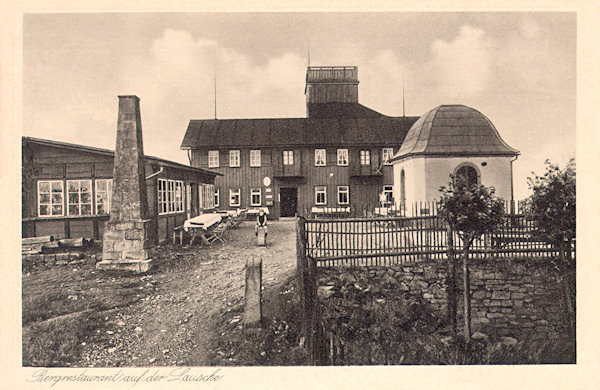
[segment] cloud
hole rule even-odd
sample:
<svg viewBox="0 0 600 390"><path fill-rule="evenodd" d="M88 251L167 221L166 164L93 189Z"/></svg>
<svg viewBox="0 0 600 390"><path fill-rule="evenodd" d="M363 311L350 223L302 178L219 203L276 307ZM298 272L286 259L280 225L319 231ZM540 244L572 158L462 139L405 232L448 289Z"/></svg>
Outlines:
<svg viewBox="0 0 600 390"><path fill-rule="evenodd" d="M425 71L433 82L434 92L452 98L467 98L478 96L489 87L492 76L493 53L492 43L483 30L467 25L460 26L459 35L453 41L435 40L431 46L431 61L429 67Z"/></svg>
<svg viewBox="0 0 600 390"><path fill-rule="evenodd" d="M284 53L261 63L233 49L224 46L215 41L193 36L187 31L166 28L152 43L145 58L133 59L124 71L120 84L124 91L117 94L131 93L140 96L145 145L157 145L156 151L147 148L146 152L160 154L164 157L181 160L180 144L190 119L208 119L214 117L215 107L215 80L216 76L217 118L271 117L304 116L304 59L293 53ZM169 150L169 154L165 156L162 150Z"/></svg>
<svg viewBox="0 0 600 390"><path fill-rule="evenodd" d="M534 21L526 18L501 47L497 56L499 71L503 73L503 78L512 81L514 87L529 90L537 90L543 93L556 93L568 83L574 83L575 73L575 57L564 52L564 45L558 45L550 38L550 34L542 28Z"/></svg>

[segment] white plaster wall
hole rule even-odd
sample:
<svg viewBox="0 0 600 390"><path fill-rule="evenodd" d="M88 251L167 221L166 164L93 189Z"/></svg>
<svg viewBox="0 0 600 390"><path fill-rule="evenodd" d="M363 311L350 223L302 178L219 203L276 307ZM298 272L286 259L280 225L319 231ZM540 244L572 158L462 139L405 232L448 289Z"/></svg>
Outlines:
<svg viewBox="0 0 600 390"><path fill-rule="evenodd" d="M495 187L496 191L495 195L509 201L511 197L511 182L510 161L513 157L426 157L425 162L426 187L424 193L425 200L434 200L438 199L440 195L439 190L440 186L446 186L450 180L449 175L454 172L458 165L466 162L471 163L477 168L480 176L480 184ZM486 166L480 165L485 162Z"/></svg>
<svg viewBox="0 0 600 390"><path fill-rule="evenodd" d="M416 158L411 158L397 162L393 165L394 187L394 200L398 205L401 201L401 181L400 179L402 168L405 172L405 193L407 204L409 205L416 201L423 200L422 197L426 190L425 173L425 159L421 157Z"/></svg>

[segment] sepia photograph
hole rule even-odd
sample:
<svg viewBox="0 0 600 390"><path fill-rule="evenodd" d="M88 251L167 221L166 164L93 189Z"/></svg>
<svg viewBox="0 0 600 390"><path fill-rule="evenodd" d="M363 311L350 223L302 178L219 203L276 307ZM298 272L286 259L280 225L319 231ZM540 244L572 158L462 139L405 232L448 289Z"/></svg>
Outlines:
<svg viewBox="0 0 600 390"><path fill-rule="evenodd" d="M40 385L156 384L165 382L218 384L232 367L328 367L485 366L576 367L579 363L576 210L576 153L578 13L573 11L439 12L292 12L23 12L22 17L22 130L20 134L21 244L20 280L21 366L28 369L27 381Z"/></svg>

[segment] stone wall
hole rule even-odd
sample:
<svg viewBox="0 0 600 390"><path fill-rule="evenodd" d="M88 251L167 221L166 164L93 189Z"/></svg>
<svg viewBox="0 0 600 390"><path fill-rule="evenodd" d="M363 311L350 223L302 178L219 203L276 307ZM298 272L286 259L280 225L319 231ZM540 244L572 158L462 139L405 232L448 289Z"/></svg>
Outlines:
<svg viewBox="0 0 600 390"><path fill-rule="evenodd" d="M542 338L555 337L566 330L564 287L558 283L555 273L548 260L528 260L495 259L485 261L473 259L470 263L472 302L472 328L474 332L491 333L502 336ZM367 273L371 283L393 280L409 300L424 300L442 319L447 317L447 305L446 278L447 266L445 261L421 261L414 264L383 267L360 267L356 268L320 269L321 275L336 272ZM462 267L457 266L459 327L462 323Z"/></svg>

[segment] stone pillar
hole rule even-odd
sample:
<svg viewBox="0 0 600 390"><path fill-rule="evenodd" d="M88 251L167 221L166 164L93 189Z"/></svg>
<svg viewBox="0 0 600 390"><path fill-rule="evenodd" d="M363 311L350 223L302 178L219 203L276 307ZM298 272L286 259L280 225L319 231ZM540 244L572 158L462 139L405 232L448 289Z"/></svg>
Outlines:
<svg viewBox="0 0 600 390"><path fill-rule="evenodd" d="M103 238L103 260L97 264L97 269L117 269L128 270L140 273L148 271L152 263L149 252L153 245L149 237L150 222L148 218L148 209L145 178L145 170L139 98L135 96L119 96L119 110L113 176L113 184L110 217Z"/></svg>
<svg viewBox="0 0 600 390"><path fill-rule="evenodd" d="M246 327L260 327L262 318L262 259L258 258L247 259L246 266L245 289L245 294L244 317L243 322Z"/></svg>

